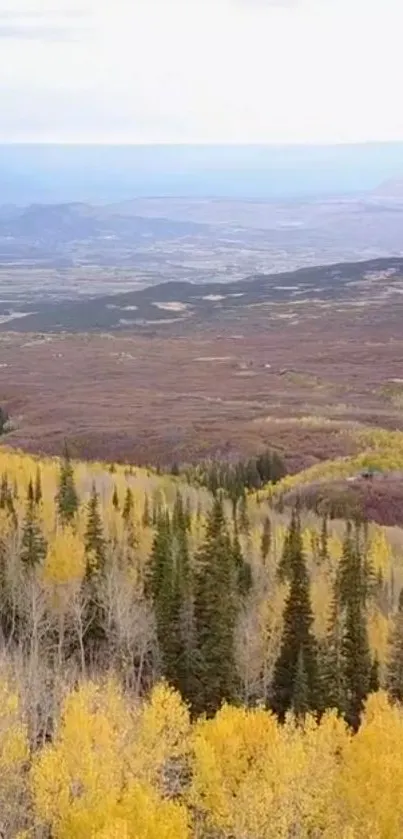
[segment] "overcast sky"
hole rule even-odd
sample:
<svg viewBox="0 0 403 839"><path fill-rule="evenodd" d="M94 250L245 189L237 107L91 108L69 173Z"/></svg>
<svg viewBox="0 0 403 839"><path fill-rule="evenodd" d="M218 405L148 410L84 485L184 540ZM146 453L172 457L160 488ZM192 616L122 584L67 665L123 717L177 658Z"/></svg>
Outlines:
<svg viewBox="0 0 403 839"><path fill-rule="evenodd" d="M0 141L169 142L207 142L316 143L381 140L403 140L402 67L403 0L0 0Z"/></svg>

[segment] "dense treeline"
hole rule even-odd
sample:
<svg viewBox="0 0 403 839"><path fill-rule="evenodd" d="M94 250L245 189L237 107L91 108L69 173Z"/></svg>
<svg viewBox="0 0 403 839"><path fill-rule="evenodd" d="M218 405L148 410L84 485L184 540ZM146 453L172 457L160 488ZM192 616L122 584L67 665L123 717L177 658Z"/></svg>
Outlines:
<svg viewBox="0 0 403 839"><path fill-rule="evenodd" d="M398 837L403 823L399 796L403 791L393 746L403 727L402 712L389 703L403 699L403 550L396 531L391 542L382 528L308 517L297 508L281 517L256 495L243 495L235 507L217 487L215 493L147 472L72 463L67 452L61 462L39 461L0 450L0 794L1 830L10 839L25 829L40 837L101 837L231 839L275 837ZM385 741L390 744L396 806L393 823L384 821L382 808L370 810L361 789L365 762L376 794L380 769L369 765L373 743L381 756Z"/></svg>
<svg viewBox="0 0 403 839"><path fill-rule="evenodd" d="M266 451L256 457L234 463L223 461L206 461L195 466L184 468L184 474L190 482L194 481L205 487L214 495L222 489L235 505L247 490L258 490L270 482L274 485L287 475L284 461L277 452ZM179 467L173 467L173 474L179 474Z"/></svg>

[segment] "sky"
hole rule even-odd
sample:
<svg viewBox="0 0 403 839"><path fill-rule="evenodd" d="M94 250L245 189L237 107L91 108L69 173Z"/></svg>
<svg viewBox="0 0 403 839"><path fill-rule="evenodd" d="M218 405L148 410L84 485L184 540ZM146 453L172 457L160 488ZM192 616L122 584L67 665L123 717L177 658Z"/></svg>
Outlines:
<svg viewBox="0 0 403 839"><path fill-rule="evenodd" d="M169 143L334 143L403 140L403 111L401 104L403 0L0 0L0 142Z"/></svg>

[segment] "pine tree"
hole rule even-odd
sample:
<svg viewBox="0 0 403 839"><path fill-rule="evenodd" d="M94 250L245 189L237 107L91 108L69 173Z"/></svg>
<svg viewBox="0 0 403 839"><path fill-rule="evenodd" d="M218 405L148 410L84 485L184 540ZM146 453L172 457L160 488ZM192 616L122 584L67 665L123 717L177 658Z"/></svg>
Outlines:
<svg viewBox="0 0 403 839"><path fill-rule="evenodd" d="M197 689L193 704L196 712L205 712L210 715L215 713L224 700L229 701L236 696L237 679L234 649L234 636L239 604L238 581L238 571L235 567L233 547L230 540L223 508L222 499L218 496L215 500L211 511L208 515L205 539L196 557L197 569L195 584L195 601L196 679Z"/></svg>
<svg viewBox="0 0 403 839"><path fill-rule="evenodd" d="M38 505L42 502L42 492L41 475L41 471L38 465L35 478L34 497L35 504Z"/></svg>
<svg viewBox="0 0 403 839"><path fill-rule="evenodd" d="M301 532L299 514L297 509L293 509L289 526L285 537L282 555L277 570L277 575L280 581L291 581L293 574L293 562L295 555L299 553L302 549Z"/></svg>
<svg viewBox="0 0 403 839"><path fill-rule="evenodd" d="M85 536L85 548L87 556L87 577L91 577L94 573L103 572L106 560L106 543L104 537L102 520L99 509L99 498L94 482L91 494L87 507L87 522Z"/></svg>
<svg viewBox="0 0 403 839"><path fill-rule="evenodd" d="M358 730L361 712L370 688L371 662L365 613L358 598L351 599L346 607L345 630L342 650L347 698L346 703L346 720L353 729Z"/></svg>
<svg viewBox="0 0 403 839"><path fill-rule="evenodd" d="M158 642L162 660L163 676L186 697L187 691L184 655L184 637L182 629L183 594L186 587L186 577L188 569L188 557L185 530L177 526L175 533L168 512L161 512L156 528L146 581L146 592L154 606Z"/></svg>
<svg viewBox="0 0 403 839"><path fill-rule="evenodd" d="M323 516L319 544L319 559L322 564L327 561L329 557L328 546L328 518L326 512Z"/></svg>
<svg viewBox="0 0 403 839"><path fill-rule="evenodd" d="M56 498L57 509L60 522L64 525L71 524L78 510L79 504L79 500L74 481L74 472L67 447L66 447L63 461L61 462L59 480L59 486Z"/></svg>
<svg viewBox="0 0 403 839"><path fill-rule="evenodd" d="M360 539L357 531L353 533L352 528L348 525L343 547L343 554L340 561L334 589L332 621L329 630L326 657L326 664L323 675L324 689L326 704L336 708L343 713L347 721L354 729L358 728L361 713L365 699L370 689L371 673L371 660L367 628L366 605L370 589L370 570L367 562L360 552Z"/></svg>
<svg viewBox="0 0 403 839"><path fill-rule="evenodd" d="M32 569L43 561L46 555L47 547L37 516L35 501L34 487L31 479L28 486L25 518L23 527L21 544L20 559L26 569Z"/></svg>
<svg viewBox="0 0 403 839"><path fill-rule="evenodd" d="M184 509L184 516L172 528L173 582L173 624L178 626L177 655L172 682L186 700L192 702L195 694L194 671L194 657L195 647L193 601L193 571L190 560L187 530L187 513Z"/></svg>
<svg viewBox="0 0 403 839"><path fill-rule="evenodd" d="M265 562L268 558L271 546L272 531L270 518L267 515L264 520L262 533L261 540L260 551L263 562Z"/></svg>
<svg viewBox="0 0 403 839"><path fill-rule="evenodd" d="M403 588L399 594L398 610L394 619L393 625L389 641L389 655L387 671L387 688L391 697L401 703L403 703Z"/></svg>
<svg viewBox="0 0 403 839"><path fill-rule="evenodd" d="M310 600L309 579L302 547L301 529L298 515L294 511L286 540L285 567L290 584L284 612L284 626L280 652L274 668L271 703L274 710L282 720L286 712L290 709L304 706L305 710L314 710L320 707L320 698L316 641L312 632L313 617Z"/></svg>
<svg viewBox="0 0 403 839"><path fill-rule="evenodd" d="M112 498L112 505L115 511L118 511L120 506L119 503L119 497L116 485L114 487Z"/></svg>
<svg viewBox="0 0 403 839"><path fill-rule="evenodd" d="M346 691L343 654L342 656L344 631L344 614L340 606L340 583L339 574L337 574L334 585L333 600L329 625L321 663L324 707L332 709L336 709L343 715L346 711Z"/></svg>
<svg viewBox="0 0 403 839"><path fill-rule="evenodd" d="M132 489L127 486L124 502L122 513L122 518L126 525L128 524L132 517L134 508L134 502Z"/></svg>
<svg viewBox="0 0 403 839"><path fill-rule="evenodd" d="M183 531L187 529L184 506L182 496L178 490L176 496L172 516L172 525L175 530L179 531Z"/></svg>
<svg viewBox="0 0 403 839"><path fill-rule="evenodd" d="M300 648L297 664L293 691L292 704L292 710L297 717L303 717L311 710L310 699L309 680L304 658L303 650Z"/></svg>

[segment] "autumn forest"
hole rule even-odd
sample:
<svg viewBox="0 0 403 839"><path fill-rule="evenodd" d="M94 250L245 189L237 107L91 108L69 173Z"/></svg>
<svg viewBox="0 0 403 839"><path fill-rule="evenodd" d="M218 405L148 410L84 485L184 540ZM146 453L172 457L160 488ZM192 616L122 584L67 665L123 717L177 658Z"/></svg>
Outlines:
<svg viewBox="0 0 403 839"><path fill-rule="evenodd" d="M67 447L62 459L37 458L2 447L0 455L0 833L6 839L284 839L399 839L403 829L403 530L382 526L355 515L339 518L307 509L298 499L286 506L274 502L290 484L277 458L267 455L231 472L213 464L208 469L160 474L156 470L72 460Z"/></svg>

